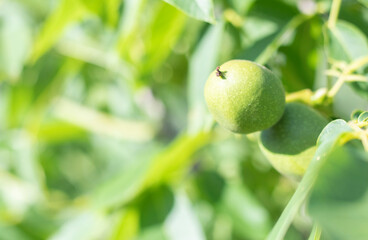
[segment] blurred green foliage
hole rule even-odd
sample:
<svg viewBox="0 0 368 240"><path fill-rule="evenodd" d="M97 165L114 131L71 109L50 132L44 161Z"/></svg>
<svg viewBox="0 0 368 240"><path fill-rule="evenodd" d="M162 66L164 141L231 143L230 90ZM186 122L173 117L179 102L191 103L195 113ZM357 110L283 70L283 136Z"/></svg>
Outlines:
<svg viewBox="0 0 368 240"><path fill-rule="evenodd" d="M295 189L295 183L274 171L259 150L256 141L257 135L247 136L234 135L218 127L211 130L211 120L203 99L203 86L210 72L223 62L235 58L248 59L266 65L281 78L287 91L292 92L306 88L313 89L332 83L324 73L330 61L351 61L360 56L368 55L368 16L367 1L345 0L342 4L339 21L334 32L326 31L325 26L331 1L291 0L105 0L1 0L0 5L0 240L57 239L150 239L215 239L264 239L270 231ZM347 85L336 98L335 117L347 118L354 108L366 108L367 101L355 94ZM316 186L311 203L312 212L323 224L331 209L325 208L322 202L338 192L320 194ZM287 234L286 239L305 239L311 228L311 222L299 215ZM348 146L333 153L342 156L333 173L340 171L350 154ZM367 97L367 83L354 83L352 87L363 97ZM350 181L365 179L362 173ZM321 178L317 186L323 186L325 180ZM367 68L360 71L366 75ZM348 224L355 224L355 218Z"/></svg>

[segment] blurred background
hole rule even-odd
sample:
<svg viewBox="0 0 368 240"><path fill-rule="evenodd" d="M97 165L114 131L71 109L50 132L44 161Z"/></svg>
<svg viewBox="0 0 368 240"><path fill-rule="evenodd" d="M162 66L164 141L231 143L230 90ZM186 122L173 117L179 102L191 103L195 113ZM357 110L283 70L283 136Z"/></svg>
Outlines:
<svg viewBox="0 0 368 240"><path fill-rule="evenodd" d="M190 240L264 239L276 221L295 189L296 184L273 170L259 150L255 135L247 136L233 134L217 126L213 127L203 99L203 87L209 73L225 61L235 58L252 60L265 65L280 77L288 93L307 88L312 90L328 84L325 73L328 61L324 49L323 27L328 17L331 1L294 0L205 0L199 1L153 0L0 0L0 240L51 239L55 240L94 239L159 239ZM339 18L352 24L366 37L368 33L368 4L366 0L356 1L343 1ZM344 87L337 97L335 111L337 117L347 118L354 108L366 108L367 100L352 93L351 87ZM309 234L311 223L301 212L287 234L287 239L305 239Z"/></svg>

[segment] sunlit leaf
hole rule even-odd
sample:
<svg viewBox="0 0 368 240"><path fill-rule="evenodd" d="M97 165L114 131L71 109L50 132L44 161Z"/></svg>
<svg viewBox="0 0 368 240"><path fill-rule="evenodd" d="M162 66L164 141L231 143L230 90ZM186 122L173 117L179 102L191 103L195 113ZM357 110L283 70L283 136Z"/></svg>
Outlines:
<svg viewBox="0 0 368 240"><path fill-rule="evenodd" d="M175 179L186 171L188 166L191 164L191 158L193 154L208 143L212 134L207 132L202 132L192 135L183 134L183 135L178 137L166 150L154 157L150 167L145 177L145 186L153 186L157 184Z"/></svg>
<svg viewBox="0 0 368 240"><path fill-rule="evenodd" d="M19 84L20 85L15 85L15 86L8 89L8 91L7 106L2 110L4 111L3 120L6 125L8 128L12 128L18 126L19 126L21 120L29 108L31 102L32 96L32 89L30 89L23 85Z"/></svg>
<svg viewBox="0 0 368 240"><path fill-rule="evenodd" d="M72 124L62 121L58 120L54 120L44 124L43 125L38 134L38 138L40 141L47 142L54 142L52 143L66 141L74 138L78 138L86 136L86 132L81 128Z"/></svg>
<svg viewBox="0 0 368 240"><path fill-rule="evenodd" d="M80 4L79 0L61 0L60 5L52 12L43 25L43 26L34 42L31 57L31 61L34 62L53 46L53 45L63 33L66 27L71 23L75 21L85 13L84 7Z"/></svg>
<svg viewBox="0 0 368 240"><path fill-rule="evenodd" d="M59 119L67 122L81 129L84 129L91 132L112 137L119 139L123 139L133 141L147 141L153 138L154 128L147 123L112 117L111 115L105 114L65 99L60 99L55 106L54 114ZM93 122L89 121L94 118Z"/></svg>
<svg viewBox="0 0 368 240"><path fill-rule="evenodd" d="M114 206L120 204L127 202L135 197L141 188L144 175L147 170L150 158L147 156L139 156L139 158L135 157L140 160L134 164L123 169L117 174L112 176L107 180L103 183L96 187L91 194L92 205L103 208L104 207Z"/></svg>
<svg viewBox="0 0 368 240"><path fill-rule="evenodd" d="M90 212L86 212L80 214L73 218L65 222L63 226L54 233L49 239L52 240L77 239L86 240L88 239L102 237L102 230L105 226L103 221L107 220L103 218L101 214Z"/></svg>
<svg viewBox="0 0 368 240"><path fill-rule="evenodd" d="M191 156L209 141L210 137L209 133L201 132L195 135L185 135L180 136L165 149L158 153L146 152L154 156L152 159L148 156L142 157L139 162L137 162L127 169L123 169L118 175L112 177L106 182L100 186L98 186L92 194L92 204L99 207L108 207L126 203L132 200L149 187L160 185L159 184L172 181L184 173L191 162Z"/></svg>
<svg viewBox="0 0 368 240"><path fill-rule="evenodd" d="M102 14L102 13L104 9L104 2L97 0L79 0L80 4L82 4L90 11L96 14Z"/></svg>
<svg viewBox="0 0 368 240"><path fill-rule="evenodd" d="M299 15L296 9L281 1L274 5L273 6L269 5L267 1L256 1L250 14L250 21L252 22L245 21L244 28L247 38L246 47L238 54L237 58L240 58L255 61L260 64L266 64L281 46L288 43L292 38L297 27L311 17L304 15Z"/></svg>
<svg viewBox="0 0 368 240"><path fill-rule="evenodd" d="M37 153L35 143L30 135L25 131L20 131L18 132L14 132L10 142L11 146L14 150L14 161L15 159L14 167L17 174L20 178L28 182L33 185L37 192L37 194L42 194L42 192L44 181L42 169L37 159Z"/></svg>
<svg viewBox="0 0 368 240"><path fill-rule="evenodd" d="M0 23L1 21L0 30L0 75L3 71L6 77L8 77L13 80L18 78L21 73L26 59L29 53L29 50L31 46L31 31L29 23L26 18L25 12L20 9L18 5L14 3L13 4L7 3L9 4L3 4L0 9Z"/></svg>
<svg viewBox="0 0 368 240"><path fill-rule="evenodd" d="M186 18L185 14L166 3L162 2L151 2L147 3L143 2L131 2L127 1L127 7L132 8L133 13L125 13L135 19L135 21L128 19L123 24L122 32L118 44L118 48L125 60L136 66L137 69L141 75L150 74L157 67L161 65L164 60L168 57L185 26ZM147 21L144 17L146 13L150 21ZM152 9L154 9L153 13L151 15Z"/></svg>
<svg viewBox="0 0 368 240"><path fill-rule="evenodd" d="M367 7L368 7L368 0L357 0L360 2Z"/></svg>
<svg viewBox="0 0 368 240"><path fill-rule="evenodd" d="M113 27L116 25L119 15L119 6L122 1L120 0L109 0L105 1L95 0L79 0L89 11L99 16L102 20L108 24Z"/></svg>
<svg viewBox="0 0 368 240"><path fill-rule="evenodd" d="M175 202L174 207L170 214L165 222L165 231L169 237L173 240L184 240L188 239L195 240L204 240L205 238L203 231L196 215L187 196L183 193L179 192L179 193L175 195Z"/></svg>
<svg viewBox="0 0 368 240"><path fill-rule="evenodd" d="M112 26L115 26L117 23L119 19L119 8L122 1L123 0L107 0L109 1L105 1L106 7L106 11L107 19L108 23Z"/></svg>
<svg viewBox="0 0 368 240"><path fill-rule="evenodd" d="M145 55L143 61L143 71L148 72L156 67L168 56L181 33L183 29L186 19L185 15L171 6L167 4L162 4L157 10L155 16L147 27L147 31L144 38L145 51Z"/></svg>
<svg viewBox="0 0 368 240"><path fill-rule="evenodd" d="M189 15L195 18L206 21L212 23L215 21L214 14L214 8L212 0L163 0L165 1L180 9Z"/></svg>
<svg viewBox="0 0 368 240"><path fill-rule="evenodd" d="M265 209L252 195L246 188L238 183L229 183L225 188L221 205L221 209L226 215L230 217L232 223L233 223L235 232L244 238L255 239L264 239L270 230L271 228L270 217Z"/></svg>
<svg viewBox="0 0 368 240"><path fill-rule="evenodd" d="M243 15L247 15L246 14L256 1L254 0L242 1L244 0L230 0L231 3L235 11L236 11Z"/></svg>
<svg viewBox="0 0 368 240"><path fill-rule="evenodd" d="M43 116L49 105L51 100L55 98L61 90L64 84L68 77L76 73L81 67L83 63L69 59L68 59L59 66L59 69L56 69L45 71L49 75L51 71L51 77L48 79L39 79L38 84L38 89L35 90L34 95L37 99L32 103L31 110L32 108L32 113L29 117L27 124L26 124L31 132L36 133L39 129Z"/></svg>
<svg viewBox="0 0 368 240"><path fill-rule="evenodd" d="M134 238L139 230L139 214L136 208L127 208L121 215L121 219L118 223L115 228L114 233L111 238L111 240L128 240Z"/></svg>
<svg viewBox="0 0 368 240"><path fill-rule="evenodd" d="M215 70L216 66L219 65L218 58L219 58L217 49L220 48L224 24L218 24L208 28L208 29L198 45L190 60L189 69L188 97L189 103L189 131L193 132L201 130L210 116L206 106L203 93L206 80L211 72Z"/></svg>
<svg viewBox="0 0 368 240"><path fill-rule="evenodd" d="M354 60L368 55L368 43L367 39L361 31L356 27L352 24L341 20L337 22L337 23L335 28L329 28L329 57L335 60L345 61L349 63Z"/></svg>
<svg viewBox="0 0 368 240"><path fill-rule="evenodd" d="M24 219L27 212L30 208L40 200L40 195L37 186L29 183L25 180L12 174L6 174L2 173L0 177L0 222L6 225L17 223L20 219ZM12 152L9 150L7 155L3 155L1 159L0 164L4 167L6 163L5 161L14 159ZM2 145L1 149L4 154L6 148ZM25 194L29 197L24 198ZM4 145L1 141L0 144ZM7 157L8 159L4 158Z"/></svg>

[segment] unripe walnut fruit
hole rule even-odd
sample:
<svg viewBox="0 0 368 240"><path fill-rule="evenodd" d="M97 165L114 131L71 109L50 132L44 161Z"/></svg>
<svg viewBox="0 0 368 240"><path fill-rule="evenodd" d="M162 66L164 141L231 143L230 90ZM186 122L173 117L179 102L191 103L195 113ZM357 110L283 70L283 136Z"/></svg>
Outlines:
<svg viewBox="0 0 368 240"><path fill-rule="evenodd" d="M267 130L262 131L260 138L260 148L272 165L282 174L296 180L300 180L307 168L316 151L316 142L320 133L329 121L316 111L308 106L300 103L288 103L285 108L285 112L279 122Z"/></svg>
<svg viewBox="0 0 368 240"><path fill-rule="evenodd" d="M284 89L280 80L269 70L263 66L253 62L245 60L231 60L216 68L210 75L206 83L204 93L206 102L210 112L218 123L225 128L233 132L246 134L267 129L276 123L281 117L284 111L285 101L285 96Z"/></svg>

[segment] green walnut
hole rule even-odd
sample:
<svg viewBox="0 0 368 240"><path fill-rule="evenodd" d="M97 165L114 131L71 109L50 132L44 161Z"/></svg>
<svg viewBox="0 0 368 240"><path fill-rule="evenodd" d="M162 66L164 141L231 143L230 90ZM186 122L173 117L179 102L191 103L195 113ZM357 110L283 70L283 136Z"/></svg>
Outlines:
<svg viewBox="0 0 368 240"><path fill-rule="evenodd" d="M263 66L253 62L245 60L231 60L216 68L210 75L205 85L204 94L208 108L216 121L225 128L233 132L246 134L267 129L276 123L281 117L284 111L285 103L285 93L281 81L269 70Z"/></svg>
<svg viewBox="0 0 368 240"><path fill-rule="evenodd" d="M270 128L262 132L260 136L260 148L264 154L275 168L277 170L284 175L296 180L300 180L307 168L311 159L312 159L316 150L316 142L319 135L328 122L323 116L313 109L301 103L288 103L285 107L285 111L279 122Z"/></svg>

